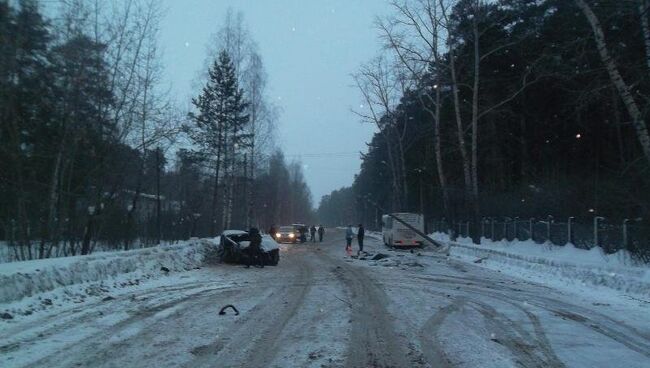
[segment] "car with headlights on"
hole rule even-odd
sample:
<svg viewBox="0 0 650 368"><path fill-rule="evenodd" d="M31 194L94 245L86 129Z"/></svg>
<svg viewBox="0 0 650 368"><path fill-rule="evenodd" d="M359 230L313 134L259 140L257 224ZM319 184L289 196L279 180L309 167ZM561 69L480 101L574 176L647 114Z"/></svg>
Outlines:
<svg viewBox="0 0 650 368"><path fill-rule="evenodd" d="M302 233L300 230L300 228L292 225L293 226L281 226L273 235L277 243L296 243L301 241Z"/></svg>

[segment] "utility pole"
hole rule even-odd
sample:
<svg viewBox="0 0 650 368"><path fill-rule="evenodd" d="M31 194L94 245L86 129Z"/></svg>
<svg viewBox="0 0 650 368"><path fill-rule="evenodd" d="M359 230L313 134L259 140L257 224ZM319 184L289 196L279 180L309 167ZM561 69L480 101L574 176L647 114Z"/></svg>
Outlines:
<svg viewBox="0 0 650 368"><path fill-rule="evenodd" d="M161 223L161 197L160 193L161 173L161 168L160 147L157 147L156 152L156 240L158 245L160 244L162 236L161 234L162 230Z"/></svg>

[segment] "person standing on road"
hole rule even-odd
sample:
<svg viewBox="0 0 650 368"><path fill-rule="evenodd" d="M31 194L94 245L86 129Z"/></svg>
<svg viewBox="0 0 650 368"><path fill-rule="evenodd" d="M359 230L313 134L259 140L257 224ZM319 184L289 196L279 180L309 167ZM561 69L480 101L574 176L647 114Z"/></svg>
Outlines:
<svg viewBox="0 0 650 368"><path fill-rule="evenodd" d="M310 229L310 238L311 242L315 243L316 241L316 229L315 225L312 225Z"/></svg>
<svg viewBox="0 0 650 368"><path fill-rule="evenodd" d="M318 230L319 242L321 242L322 244L324 233L324 228L322 224L320 224Z"/></svg>
<svg viewBox="0 0 650 368"><path fill-rule="evenodd" d="M249 268L252 263L253 265L256 260L262 269L264 266L264 260L262 256L262 250L261 248L262 238L258 229L256 228L251 228L249 231L249 235L250 243L248 247L243 250L247 253L246 262L246 268Z"/></svg>
<svg viewBox="0 0 650 368"><path fill-rule="evenodd" d="M362 224L359 224L357 235L357 239L359 248L358 254L359 253L363 252L363 243L365 235L365 230Z"/></svg>
<svg viewBox="0 0 650 368"><path fill-rule="evenodd" d="M348 225L348 226L346 230L346 251L351 250L351 245L353 237L354 234L352 229L352 225Z"/></svg>

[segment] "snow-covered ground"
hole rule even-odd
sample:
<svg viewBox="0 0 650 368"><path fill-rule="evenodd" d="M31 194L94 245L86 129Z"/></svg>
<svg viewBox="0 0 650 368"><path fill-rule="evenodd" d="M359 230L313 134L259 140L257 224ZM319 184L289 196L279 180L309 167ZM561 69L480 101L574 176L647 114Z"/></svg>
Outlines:
<svg viewBox="0 0 650 368"><path fill-rule="evenodd" d="M280 245L281 259L278 267L252 268L203 262L216 242L210 239L128 252L0 265L0 277L11 277L19 293L5 292L0 312L12 314L13 319L0 319L0 367L113 367L126 366L153 367L424 367L612 367L647 368L650 364L650 306L643 287L628 281L599 283L571 280L572 274L588 279L600 269L643 280L642 268L621 257L602 262L596 257L575 262L568 250L527 250L521 244L475 246L462 241L451 246L448 254L432 248L408 250L387 249L371 231L366 240L367 254L349 256L344 249L345 242L342 230L327 230L324 243ZM220 308L228 304L236 305L241 315L219 315ZM589 271L559 271L575 267Z"/></svg>
<svg viewBox="0 0 650 368"><path fill-rule="evenodd" d="M482 251L488 246L474 246L463 242L450 247L449 254L431 248L407 250L388 249L377 241L366 244L369 255L350 260L353 265L365 268L376 281L383 285L389 300L388 311L396 320L396 332L405 336L423 354L426 361L443 363L431 366L458 367L650 367L650 297L637 287L632 294L609 283L610 287L571 280L568 271L564 277L555 270L560 259L564 259L563 267L570 267L572 257L568 255L555 255L551 249L539 266L532 265L539 254L512 264L510 256L518 260L516 252L496 258L489 252ZM624 262L611 261L620 273L630 268L641 273L646 270ZM603 263L582 258L582 267L598 269ZM378 252L388 258L373 260ZM637 282L622 281L622 285L631 285ZM439 241L449 241L436 233ZM591 277L595 271L583 277Z"/></svg>
<svg viewBox="0 0 650 368"><path fill-rule="evenodd" d="M31 253L34 259L39 255L40 241L32 241L28 251L27 247L19 248L10 247L8 241L0 241L0 263L13 262L18 261L21 256L17 256L15 252L23 253L23 259L28 259ZM92 253L95 254L107 252L113 253L121 251L121 248L106 243L98 242L93 244L92 245ZM68 244L60 243L58 246L54 246L49 252L50 256L48 258L68 257L69 253ZM151 247L151 245L147 245L136 238L131 246L132 249L139 249ZM170 241L166 240L161 242L161 245L181 244L184 241ZM76 253L79 253L81 245L77 244L76 249Z"/></svg>
<svg viewBox="0 0 650 368"><path fill-rule="evenodd" d="M640 263L634 260L627 251L622 250L612 254L605 254L601 248L597 247L588 250L577 248L570 244L559 246L548 244L540 244L530 241L493 241L483 238L480 245L474 244L470 238L459 238L453 243L445 233L435 233L430 235L434 239L451 245L449 252L452 257L468 262L477 262L480 266L572 292L591 293L599 296L608 295L615 299L621 296L628 298L636 298L650 302L650 265Z"/></svg>
<svg viewBox="0 0 650 368"><path fill-rule="evenodd" d="M98 298L114 290L136 285L144 281L159 278L176 272L194 269L202 265L207 249L214 244L209 240L191 240L175 245L168 245L122 252L108 252L82 256L57 258L0 264L0 312L7 313L13 316L30 315L36 312L69 302L81 303L87 299Z"/></svg>

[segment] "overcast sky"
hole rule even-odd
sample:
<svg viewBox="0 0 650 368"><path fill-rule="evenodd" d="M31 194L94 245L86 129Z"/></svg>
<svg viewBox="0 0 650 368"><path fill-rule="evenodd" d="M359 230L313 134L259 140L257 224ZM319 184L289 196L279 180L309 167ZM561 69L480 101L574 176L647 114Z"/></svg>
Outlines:
<svg viewBox="0 0 650 368"><path fill-rule="evenodd" d="M352 86L351 74L360 65L376 55L380 47L373 24L374 18L389 11L387 1L383 0L164 0L167 12L161 28L161 39L167 76L177 99L184 103L198 91L192 90L193 82L204 64L207 43L222 23L229 7L244 14L245 21L254 39L258 44L269 78L269 95L282 110L277 135L278 143L289 159L301 159L316 207L322 195L351 184L360 164L358 151L364 151L373 131L373 126L361 123L351 110L361 104L360 96Z"/></svg>

